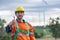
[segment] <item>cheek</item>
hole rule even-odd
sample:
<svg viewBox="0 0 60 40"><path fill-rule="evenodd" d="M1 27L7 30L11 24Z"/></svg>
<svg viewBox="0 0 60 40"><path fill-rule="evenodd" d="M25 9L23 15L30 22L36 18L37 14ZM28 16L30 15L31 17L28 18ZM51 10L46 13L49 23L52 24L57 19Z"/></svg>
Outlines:
<svg viewBox="0 0 60 40"><path fill-rule="evenodd" d="M24 17L24 14L23 15Z"/></svg>

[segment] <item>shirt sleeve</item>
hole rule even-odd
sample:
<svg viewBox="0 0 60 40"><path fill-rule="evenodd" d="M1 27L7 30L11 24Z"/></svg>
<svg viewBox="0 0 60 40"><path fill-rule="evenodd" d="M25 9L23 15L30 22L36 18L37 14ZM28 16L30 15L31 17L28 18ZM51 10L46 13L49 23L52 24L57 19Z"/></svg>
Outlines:
<svg viewBox="0 0 60 40"><path fill-rule="evenodd" d="M5 28L7 33L11 32L12 30L10 26L8 24Z"/></svg>
<svg viewBox="0 0 60 40"><path fill-rule="evenodd" d="M30 33L29 37L30 35L30 40L35 40L34 31L34 30L31 24L29 24L30 28Z"/></svg>

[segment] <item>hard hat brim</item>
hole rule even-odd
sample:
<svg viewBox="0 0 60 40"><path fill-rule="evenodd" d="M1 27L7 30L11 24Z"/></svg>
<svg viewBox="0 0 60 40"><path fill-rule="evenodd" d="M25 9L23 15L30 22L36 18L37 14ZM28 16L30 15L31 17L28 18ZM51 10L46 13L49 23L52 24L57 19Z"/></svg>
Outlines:
<svg viewBox="0 0 60 40"><path fill-rule="evenodd" d="M24 11L15 11L15 13L20 13L18 12L24 13Z"/></svg>

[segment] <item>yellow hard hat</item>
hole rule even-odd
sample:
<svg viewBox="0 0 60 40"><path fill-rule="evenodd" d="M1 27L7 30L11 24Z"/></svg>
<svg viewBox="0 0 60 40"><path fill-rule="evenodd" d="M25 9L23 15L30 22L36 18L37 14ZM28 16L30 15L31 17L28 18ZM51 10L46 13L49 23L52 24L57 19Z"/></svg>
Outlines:
<svg viewBox="0 0 60 40"><path fill-rule="evenodd" d="M24 11L24 8L22 6L18 6L15 11Z"/></svg>

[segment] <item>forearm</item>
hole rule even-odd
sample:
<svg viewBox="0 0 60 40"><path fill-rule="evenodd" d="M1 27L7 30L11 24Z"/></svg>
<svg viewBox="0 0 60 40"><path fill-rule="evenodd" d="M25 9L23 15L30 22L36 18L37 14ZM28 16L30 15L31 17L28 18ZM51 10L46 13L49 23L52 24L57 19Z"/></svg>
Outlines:
<svg viewBox="0 0 60 40"><path fill-rule="evenodd" d="M30 40L35 40L35 37L33 32L30 32Z"/></svg>

